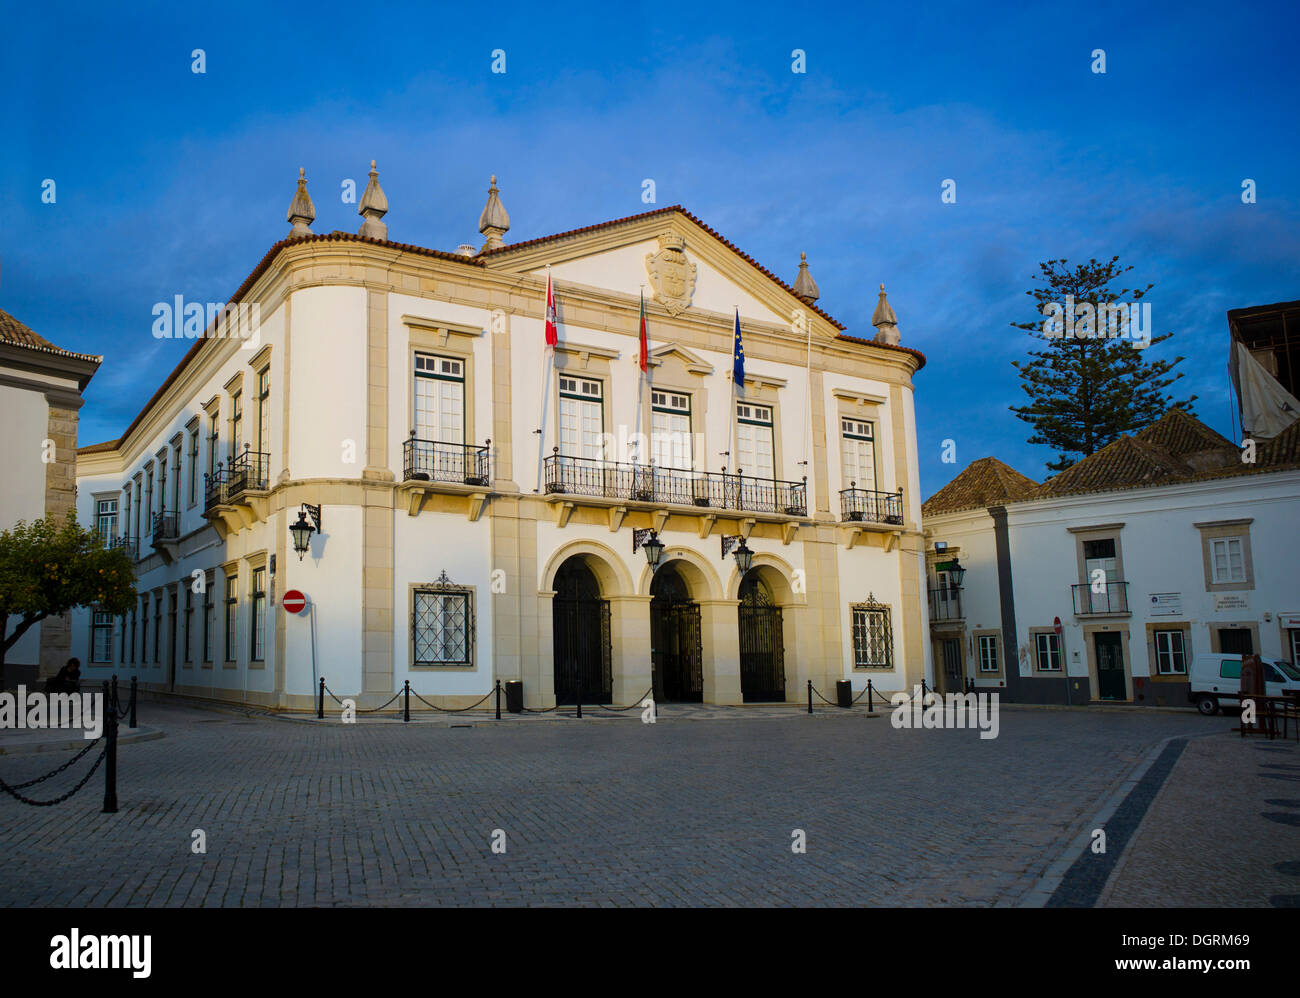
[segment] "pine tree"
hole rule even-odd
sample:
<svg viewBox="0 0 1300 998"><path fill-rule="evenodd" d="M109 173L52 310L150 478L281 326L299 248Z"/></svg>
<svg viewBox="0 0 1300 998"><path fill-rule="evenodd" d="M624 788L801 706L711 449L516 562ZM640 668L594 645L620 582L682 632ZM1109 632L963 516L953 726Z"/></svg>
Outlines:
<svg viewBox="0 0 1300 998"><path fill-rule="evenodd" d="M1028 443L1048 445L1057 451L1057 460L1045 466L1057 473L1119 438L1151 424L1173 405L1190 411L1196 395L1175 403L1165 390L1183 376L1173 370L1184 358L1149 360L1145 348L1134 347L1136 330L1126 316L1115 315L1110 328L1125 335L1107 336L1107 306L1120 302L1137 304L1154 285L1139 289L1112 289L1132 267L1118 265L1118 256L1103 264L1094 259L1071 268L1064 258L1039 264L1041 285L1025 293L1035 300L1040 316L1033 322L1011 323L1042 341L1046 347L1029 351L1030 360L1014 363L1030 404L1009 409L1034 428ZM1075 335L1070 337L1063 312L1070 301L1075 313ZM1150 336L1149 345L1161 343L1173 334ZM1054 326L1050 317L1060 317Z"/></svg>

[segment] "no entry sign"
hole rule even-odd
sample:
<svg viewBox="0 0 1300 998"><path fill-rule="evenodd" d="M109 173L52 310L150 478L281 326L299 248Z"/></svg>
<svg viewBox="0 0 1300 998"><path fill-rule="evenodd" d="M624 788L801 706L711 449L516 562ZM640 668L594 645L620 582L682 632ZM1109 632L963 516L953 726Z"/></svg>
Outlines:
<svg viewBox="0 0 1300 998"><path fill-rule="evenodd" d="M301 591L295 590L288 590L284 595L282 602L283 609L287 612L295 614L301 613L306 606L307 601L305 596Z"/></svg>
<svg viewBox="0 0 1300 998"><path fill-rule="evenodd" d="M1054 618L1053 628L1057 636L1062 635L1062 624L1059 616ZM286 594L286 600L288 595Z"/></svg>

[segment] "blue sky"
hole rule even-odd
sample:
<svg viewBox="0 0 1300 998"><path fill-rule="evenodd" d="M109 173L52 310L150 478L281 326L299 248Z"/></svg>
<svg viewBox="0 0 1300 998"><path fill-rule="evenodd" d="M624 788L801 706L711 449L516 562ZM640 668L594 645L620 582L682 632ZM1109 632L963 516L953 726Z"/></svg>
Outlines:
<svg viewBox="0 0 1300 998"><path fill-rule="evenodd" d="M789 282L804 249L828 311L867 337L878 283L885 282L905 342L930 358L916 380L922 491L928 497L973 459L992 454L1040 481L1052 451L1024 443L1030 430L1007 410L1024 399L1012 364L1032 343L1009 323L1034 317L1026 292L1041 260L1120 256L1150 293L1156 331L1175 335L1155 351L1186 355L1179 395L1198 394L1197 415L1230 435L1225 310L1300 297L1300 144L1297 4L1163 5L894 4L878 6L615 4L228 5L219 10L140 4L127 13L57 3L5 14L0 63L6 98L0 110L0 306L59 345L107 357L88 390L79 434L83 444L118 436L178 360L185 345L151 337L152 304L173 299L224 301L288 227L284 220L299 166L306 166L320 232L358 229L357 209L337 197L344 177L363 183L371 157L379 161L391 239L445 249L474 241L488 175L498 173L515 241L679 202ZM943 179L957 180L957 204L940 203ZM1242 179L1257 182L1258 203L1241 204ZM641 203L642 179L656 180L657 205ZM190 72L192 49L206 50L207 74ZM940 463L943 439L956 441L956 466ZM41 204L43 179L57 181L57 203ZM1092 49L1106 50L1106 74L1091 72ZM490 72L493 49L506 51L506 74ZM805 50L807 73L791 72L793 49Z"/></svg>

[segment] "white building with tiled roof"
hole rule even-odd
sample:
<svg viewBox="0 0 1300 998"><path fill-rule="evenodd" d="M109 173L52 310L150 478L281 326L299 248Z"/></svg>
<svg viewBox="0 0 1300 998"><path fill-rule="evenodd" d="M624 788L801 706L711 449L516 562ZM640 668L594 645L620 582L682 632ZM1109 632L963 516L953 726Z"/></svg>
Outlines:
<svg viewBox="0 0 1300 998"><path fill-rule="evenodd" d="M1251 652L1295 662L1300 651L1300 583L1296 570L1300 517L1300 463L1294 455L1300 422L1273 440L1258 442L1253 462L1243 461L1243 451L1181 409L1171 409L1159 421L1132 436L1123 436L1040 485L991 458L978 460L923 504L930 596L930 624L936 674L945 689L966 685L1000 689L1009 701L1063 703L1110 701L1152 705L1189 705L1188 663L1197 652Z"/></svg>
<svg viewBox="0 0 1300 998"><path fill-rule="evenodd" d="M788 285L678 206L513 244L495 177L479 222L483 245L446 253L389 240L386 200L372 166L360 234L311 235L315 210L301 178L287 218L294 228L256 267L232 300L261 308L257 338L194 338L176 368L118 441L82 450L81 505L114 496L120 503L119 539L136 553L140 609L121 621L84 617L76 642L94 653L89 669L138 676L150 688L289 709L311 709L322 676L335 693L375 707L405 688L442 707L473 705L501 682L520 681L529 708L575 699L630 704L652 689L659 698L713 702L802 701L809 680L830 697L837 679L896 691L920 680L928 665L912 379L925 357L898 342L895 314L883 334L854 336L815 303L819 293L805 265ZM280 605L288 589L307 596L312 613L291 616ZM743 332L744 383L732 380L735 323ZM557 343L547 346L547 280L554 286ZM643 374L639 335L642 298L649 335Z"/></svg>
<svg viewBox="0 0 1300 998"><path fill-rule="evenodd" d="M29 522L49 514L62 517L74 508L75 496L78 412L82 405L82 393L103 358L60 349L8 313L0 310L0 424L5 429L0 435L0 529L10 529L21 519ZM58 671L70 654L69 620L60 617L45 619L28 630L6 654L5 671L6 684L29 683ZM19 621L6 621L6 635L12 634Z"/></svg>

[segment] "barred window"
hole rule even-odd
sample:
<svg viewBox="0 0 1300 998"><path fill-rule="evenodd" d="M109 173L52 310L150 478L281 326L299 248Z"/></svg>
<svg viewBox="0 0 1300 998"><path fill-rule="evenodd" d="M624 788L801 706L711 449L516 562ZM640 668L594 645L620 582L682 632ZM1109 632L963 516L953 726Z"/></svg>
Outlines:
<svg viewBox="0 0 1300 998"><path fill-rule="evenodd" d="M91 663L112 663L112 654L113 618L108 612L94 611L93 616L91 658Z"/></svg>
<svg viewBox="0 0 1300 998"><path fill-rule="evenodd" d="M414 665L442 665L465 666L472 664L471 649L473 626L472 591L441 582L431 587L414 590L413 623Z"/></svg>
<svg viewBox="0 0 1300 998"><path fill-rule="evenodd" d="M854 652L854 668L859 669L874 668L893 669L893 637L889 606L875 602L873 597L868 602L852 605L852 628Z"/></svg>

